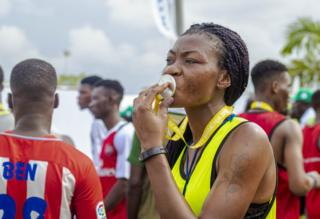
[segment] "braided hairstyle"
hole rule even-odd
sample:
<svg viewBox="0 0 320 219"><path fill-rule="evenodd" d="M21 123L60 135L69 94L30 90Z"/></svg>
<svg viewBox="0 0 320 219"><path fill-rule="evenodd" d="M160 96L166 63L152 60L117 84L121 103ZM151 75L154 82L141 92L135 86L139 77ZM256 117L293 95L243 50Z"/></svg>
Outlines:
<svg viewBox="0 0 320 219"><path fill-rule="evenodd" d="M247 86L249 74L249 57L246 45L239 35L235 32L223 26L211 23L203 23L199 24L190 25L192 26L181 35L196 34L205 34L213 43L217 54L220 60L218 61L219 67L227 71L230 76L231 80L231 86L227 88L224 97L225 103L228 105L232 105L242 94Z"/></svg>

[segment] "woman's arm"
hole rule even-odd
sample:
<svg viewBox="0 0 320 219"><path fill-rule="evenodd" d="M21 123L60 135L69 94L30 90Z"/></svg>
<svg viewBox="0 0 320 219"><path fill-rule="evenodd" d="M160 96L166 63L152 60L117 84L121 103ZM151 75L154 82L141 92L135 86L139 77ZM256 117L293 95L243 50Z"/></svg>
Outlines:
<svg viewBox="0 0 320 219"><path fill-rule="evenodd" d="M207 198L201 214L199 218L221 219L228 218L232 219L239 218L243 218L250 204L252 203L258 188L268 168L272 162L275 174L275 168L272 150L267 138L258 134L255 137L255 128L248 127L240 127L244 130L235 130L239 133L234 133L226 143L221 153L219 161L219 169L217 178ZM166 159L165 155L159 155L152 158L146 162L146 166L148 174L155 196L158 210L162 218L170 219L179 218L197 218L193 213L176 186ZM275 187L275 177L272 185L270 183L270 200ZM250 133L250 139L248 134L244 134L245 132ZM268 198L265 202L269 201Z"/></svg>

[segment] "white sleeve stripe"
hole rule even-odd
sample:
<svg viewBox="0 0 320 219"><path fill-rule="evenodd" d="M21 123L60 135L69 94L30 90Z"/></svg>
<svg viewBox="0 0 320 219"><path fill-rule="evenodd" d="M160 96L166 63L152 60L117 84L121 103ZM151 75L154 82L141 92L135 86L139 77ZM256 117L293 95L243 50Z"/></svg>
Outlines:
<svg viewBox="0 0 320 219"><path fill-rule="evenodd" d="M71 215L70 206L74 191L75 187L75 183L76 181L74 176L68 168L63 167L62 176L62 193L61 202L60 219L70 219L71 217Z"/></svg>
<svg viewBox="0 0 320 219"><path fill-rule="evenodd" d="M8 162L9 160L9 158L4 157L0 157L0 164L1 162L0 169L0 174L1 174L0 178L1 176L0 181L0 194L6 194L7 192L7 180L3 178L3 176L4 168L2 164L5 162Z"/></svg>

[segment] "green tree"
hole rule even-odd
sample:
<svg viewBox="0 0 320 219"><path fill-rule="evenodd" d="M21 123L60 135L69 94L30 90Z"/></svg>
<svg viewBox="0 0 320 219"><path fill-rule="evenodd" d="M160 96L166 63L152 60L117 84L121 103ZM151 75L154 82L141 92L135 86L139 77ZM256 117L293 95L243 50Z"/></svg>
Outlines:
<svg viewBox="0 0 320 219"><path fill-rule="evenodd" d="M290 56L289 73L294 76L299 75L303 83L308 83L315 79L320 79L319 74L320 76L320 22L307 17L300 18L293 23L289 25L288 30L286 42L280 53L284 56Z"/></svg>
<svg viewBox="0 0 320 219"><path fill-rule="evenodd" d="M77 75L65 74L60 74L58 77L58 85L61 86L66 86L70 88L76 88L79 84L82 78L86 77L86 75L85 73L81 73Z"/></svg>

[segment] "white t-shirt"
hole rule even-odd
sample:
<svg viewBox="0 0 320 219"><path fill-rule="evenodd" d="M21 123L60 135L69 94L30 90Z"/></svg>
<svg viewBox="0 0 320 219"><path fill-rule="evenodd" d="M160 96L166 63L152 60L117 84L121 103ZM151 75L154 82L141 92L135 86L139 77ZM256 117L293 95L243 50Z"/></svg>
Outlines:
<svg viewBox="0 0 320 219"><path fill-rule="evenodd" d="M99 166L99 157L101 150L103 141L106 137L108 132L102 120L98 119L96 119L92 122L90 135L91 141L91 147L92 159L95 166L97 169Z"/></svg>
<svg viewBox="0 0 320 219"><path fill-rule="evenodd" d="M109 133L111 133L115 130L120 129L115 135L114 140L114 145L117 152L116 170L114 171L116 172L115 177L118 178L122 178L129 179L130 175L130 164L127 160L129 156L131 151L132 143L134 132L134 128L132 124L133 123L128 123L124 121L119 121L110 131L109 129Z"/></svg>

